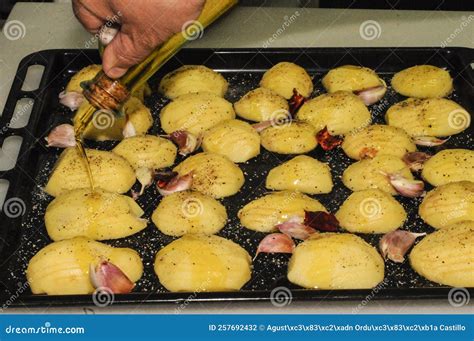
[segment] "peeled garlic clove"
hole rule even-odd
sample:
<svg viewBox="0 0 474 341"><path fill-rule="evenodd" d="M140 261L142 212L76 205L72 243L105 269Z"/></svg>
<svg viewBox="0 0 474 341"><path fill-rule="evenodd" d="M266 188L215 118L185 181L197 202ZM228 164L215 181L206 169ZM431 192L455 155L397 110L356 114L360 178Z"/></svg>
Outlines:
<svg viewBox="0 0 474 341"><path fill-rule="evenodd" d="M136 130L132 122L128 120L124 126L122 133L124 138L127 138L132 137L137 135Z"/></svg>
<svg viewBox="0 0 474 341"><path fill-rule="evenodd" d="M176 172L162 172L157 174L157 188L160 194L164 196L177 192L186 190L191 188L193 181L193 174L192 172L185 175L181 176Z"/></svg>
<svg viewBox="0 0 474 341"><path fill-rule="evenodd" d="M140 167L142 168L138 168L135 172L136 173L137 179L140 183L142 185L139 194L138 192L138 196L142 195L146 187L148 187L153 181L154 176L153 178L154 173L153 169L151 169L144 167Z"/></svg>
<svg viewBox="0 0 474 341"><path fill-rule="evenodd" d="M71 91L70 92L62 91L59 95L59 102L73 111L77 110L84 100L84 97L82 93Z"/></svg>
<svg viewBox="0 0 474 341"><path fill-rule="evenodd" d="M419 171L423 169L423 166L426 161L432 156L428 154L423 152L408 152L403 156L402 160L408 165L411 170L415 171Z"/></svg>
<svg viewBox="0 0 474 341"><path fill-rule="evenodd" d="M444 139L440 139L436 137L426 136L418 136L413 138L414 143L417 145L431 147L438 146L443 144L449 140L449 138Z"/></svg>
<svg viewBox="0 0 474 341"><path fill-rule="evenodd" d="M103 260L95 267L91 263L89 273L90 279L94 287L98 289L105 288L116 294L129 293L132 291L135 285L125 274L122 270L110 262Z"/></svg>
<svg viewBox="0 0 474 341"><path fill-rule="evenodd" d="M415 233L407 231L401 230L395 230L395 231L385 234L381 239L379 243L379 248L383 257L386 259L387 258L397 263L403 263L405 259L405 255L407 252L413 245L415 241L418 237L426 235L426 233Z"/></svg>
<svg viewBox="0 0 474 341"><path fill-rule="evenodd" d="M309 238L313 234L318 232L311 227L304 225L303 221L304 220L297 216L291 218L287 221L283 223L277 225L274 227L284 234L296 239L303 240Z"/></svg>
<svg viewBox="0 0 474 341"><path fill-rule="evenodd" d="M73 126L69 124L62 124L52 129L48 136L44 139L47 141L47 147L52 147L65 148L72 147L76 146L75 132Z"/></svg>
<svg viewBox="0 0 474 341"><path fill-rule="evenodd" d="M295 244L291 237L285 234L281 233L273 233L264 237L260 243L259 243L255 257L257 257L259 253L292 253L294 248L295 248Z"/></svg>
<svg viewBox="0 0 474 341"><path fill-rule="evenodd" d="M386 92L387 89L385 85L381 85L379 86L373 87L361 90L354 91L354 94L358 96L364 103L367 106L371 105L377 102L383 97Z"/></svg>
<svg viewBox="0 0 474 341"><path fill-rule="evenodd" d="M107 46L114 38L118 32L120 30L116 27L112 26L104 26L100 29L99 34L99 39L101 43L105 46Z"/></svg>
<svg viewBox="0 0 474 341"><path fill-rule="evenodd" d="M387 174L389 181L394 188L399 194L403 196L412 198L422 196L424 193L424 182L419 180L414 180L408 179L397 173L392 174Z"/></svg>
<svg viewBox="0 0 474 341"><path fill-rule="evenodd" d="M202 136L196 136L186 131L178 130L169 135L169 137L178 147L178 151L180 155L185 156L197 150L201 145L202 140Z"/></svg>

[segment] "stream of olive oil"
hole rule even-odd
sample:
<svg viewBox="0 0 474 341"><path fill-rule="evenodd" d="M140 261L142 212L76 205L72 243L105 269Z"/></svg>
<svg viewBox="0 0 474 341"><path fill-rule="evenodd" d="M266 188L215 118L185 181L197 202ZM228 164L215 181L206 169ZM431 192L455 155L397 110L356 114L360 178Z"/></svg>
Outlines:
<svg viewBox="0 0 474 341"><path fill-rule="evenodd" d="M91 192L93 192L95 188L94 182L89 160L84 146L83 139L83 135L85 130L92 120L94 114L96 110L92 105L88 105L83 111L78 113L80 115L78 120L78 124L75 128L76 147L85 164L89 179Z"/></svg>

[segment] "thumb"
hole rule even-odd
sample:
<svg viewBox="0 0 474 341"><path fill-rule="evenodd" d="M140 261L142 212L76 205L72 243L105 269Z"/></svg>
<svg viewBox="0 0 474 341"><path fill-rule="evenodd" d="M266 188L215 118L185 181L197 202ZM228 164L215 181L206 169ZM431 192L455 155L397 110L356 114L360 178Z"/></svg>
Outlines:
<svg viewBox="0 0 474 341"><path fill-rule="evenodd" d="M139 63L146 58L147 55L155 48L147 44L141 44L135 39L134 39L129 35L120 30L105 49L103 56L103 68L105 73L110 77L114 79L119 78L124 75L129 68Z"/></svg>

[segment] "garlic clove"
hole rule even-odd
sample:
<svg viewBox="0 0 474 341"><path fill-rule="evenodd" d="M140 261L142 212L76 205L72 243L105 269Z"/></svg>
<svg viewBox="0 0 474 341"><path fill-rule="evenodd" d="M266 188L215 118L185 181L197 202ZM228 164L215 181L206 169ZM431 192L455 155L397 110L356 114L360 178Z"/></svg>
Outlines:
<svg viewBox="0 0 474 341"><path fill-rule="evenodd" d="M77 110L84 101L84 97L82 93L71 91L70 92L62 91L59 95L59 102L73 111Z"/></svg>
<svg viewBox="0 0 474 341"><path fill-rule="evenodd" d="M170 140L174 142L178 146L178 150L180 155L185 156L192 153L197 150L201 146L202 140L202 135L196 136L193 134L183 130L178 130L169 135Z"/></svg>
<svg viewBox="0 0 474 341"><path fill-rule="evenodd" d="M133 137L137 135L136 130L132 122L128 120L124 126L124 127L122 131L123 137L126 138Z"/></svg>
<svg viewBox="0 0 474 341"><path fill-rule="evenodd" d="M360 90L354 91L354 94L358 96L364 103L367 106L371 105L377 102L381 99L382 99L385 94L387 90L385 83L384 85L377 86Z"/></svg>
<svg viewBox="0 0 474 341"><path fill-rule="evenodd" d="M280 232L289 236L296 239L303 240L307 239L313 234L318 232L311 227L304 225L302 218L296 216L289 219L289 220L283 223L277 225L274 227L280 231Z"/></svg>
<svg viewBox="0 0 474 341"><path fill-rule="evenodd" d="M322 211L305 211L304 225L311 227L318 231L329 232L334 232L338 231L340 225L337 219L334 214L329 213Z"/></svg>
<svg viewBox="0 0 474 341"><path fill-rule="evenodd" d="M295 244L291 237L285 234L281 233L273 233L264 237L260 243L259 243L255 257L257 257L259 253L292 253L295 247Z"/></svg>
<svg viewBox="0 0 474 341"><path fill-rule="evenodd" d="M157 189L162 196L165 196L177 192L186 190L191 188L193 181L193 173L191 172L185 175L181 176L176 172L160 172L156 174L157 182Z"/></svg>
<svg viewBox="0 0 474 341"><path fill-rule="evenodd" d="M443 144L449 140L449 137L445 139L440 139L436 137L426 136L418 136L413 138L414 143L417 145L423 146L430 147L438 146Z"/></svg>
<svg viewBox="0 0 474 341"><path fill-rule="evenodd" d="M405 255L415 242L416 238L426 235L426 233L415 233L407 231L401 230L396 230L386 234L380 239L379 246L382 255L385 259L389 259L396 263L403 263L405 259Z"/></svg>
<svg viewBox="0 0 474 341"><path fill-rule="evenodd" d="M397 173L390 174L386 174L391 184L396 191L402 196L407 197L413 198L422 196L424 193L424 182L420 180L414 180L408 179Z"/></svg>
<svg viewBox="0 0 474 341"><path fill-rule="evenodd" d="M423 169L423 166L426 161L432 156L428 154L423 152L408 152L403 156L402 160L408 165L411 170L415 171L419 171Z"/></svg>
<svg viewBox="0 0 474 341"><path fill-rule="evenodd" d="M44 139L47 141L47 147L52 147L65 148L77 146L76 145L75 131L73 126L69 124L62 124L52 129L48 136Z"/></svg>
<svg viewBox="0 0 474 341"><path fill-rule="evenodd" d="M145 188L151 185L153 181L154 176L154 172L153 169L148 168L144 167L139 167L141 168L136 169L135 174L136 172L137 180L140 182L141 186L140 193L139 191L138 196L142 195L144 192Z"/></svg>
<svg viewBox="0 0 474 341"><path fill-rule="evenodd" d="M89 275L92 283L94 287L98 289L105 288L116 294L129 293L132 291L135 285L126 275L122 270L110 262L102 260L94 268L94 264L90 264Z"/></svg>

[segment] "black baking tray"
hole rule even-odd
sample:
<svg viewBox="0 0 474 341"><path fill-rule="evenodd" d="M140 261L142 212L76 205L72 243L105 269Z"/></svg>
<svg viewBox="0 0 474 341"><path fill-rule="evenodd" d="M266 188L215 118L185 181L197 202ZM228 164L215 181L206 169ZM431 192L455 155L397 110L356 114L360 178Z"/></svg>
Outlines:
<svg viewBox="0 0 474 341"><path fill-rule="evenodd" d="M50 296L44 295L32 295L25 278L25 270L29 260L37 251L51 242L44 227L43 217L47 204L53 199L41 191L61 150L45 148L44 138L52 127L70 120L72 114L58 103L58 96L74 73L87 65L101 62L96 50L46 50L31 54L21 61L0 121L0 145L8 137L20 135L23 139L17 164L13 169L0 172L0 178L10 182L6 200L11 199L20 203L16 214L6 214L5 206L0 215L0 302L2 306L40 306L83 305L93 303L91 295ZM432 64L449 70L454 80L455 91L450 97L474 114L474 73L471 64L474 60L474 50L463 48L297 48L293 49L183 49L149 81L154 91L163 74L184 64L202 64L221 72L229 82L228 100L234 102L248 91L256 87L264 71L279 61L292 61L304 67L314 79L315 88L312 97L322 93L321 78L329 69L346 64L361 65L375 69L387 83L395 72L417 64ZM406 262L400 265L386 261L386 281L375 290L306 290L289 283L286 277L288 255L261 254L254 262L254 271L251 279L239 292L187 293L171 293L166 291L158 281L153 270L154 257L158 250L174 239L162 234L150 223L145 230L127 238L105 242L111 245L132 247L141 254L145 270L133 293L115 296L114 303L147 303L197 301L265 301L271 299L273 289L283 286L291 290L293 300L341 300L447 298L451 288L432 283L415 273ZM229 222L219 235L232 239L253 255L264 234L251 231L241 227L235 213L246 203L266 193L264 180L269 169L292 157L262 151L258 157L240 165L246 176L246 182L239 194L222 200L228 211ZM331 164L335 187L330 194L313 196L334 213L351 192L343 186L340 177L343 171L352 161L339 149L324 153L319 147L308 154ZM423 223L416 213L421 199L398 198L409 214L403 228L419 232L433 232L432 228ZM16 103L20 98L32 98L34 103L28 124L24 128L14 129L9 126ZM374 123L382 123L384 114L388 107L404 98L389 88L383 100L370 107ZM22 85L29 67L38 64L45 66L39 89L32 91L22 91ZM168 101L154 92L146 101L156 119L151 134L160 133L158 113ZM148 218L161 199L153 186L138 200ZM473 149L473 128L453 137L444 146L449 148L458 147ZM116 142L87 142L89 147L110 150ZM380 235L360 235L370 243L377 246Z"/></svg>

